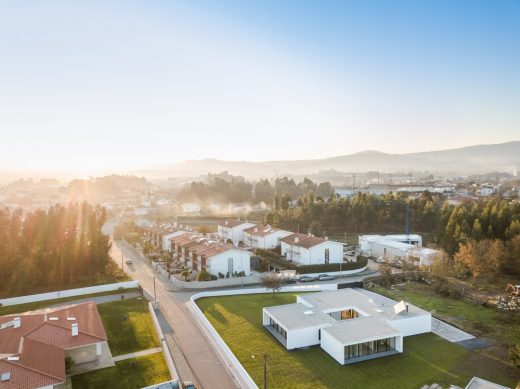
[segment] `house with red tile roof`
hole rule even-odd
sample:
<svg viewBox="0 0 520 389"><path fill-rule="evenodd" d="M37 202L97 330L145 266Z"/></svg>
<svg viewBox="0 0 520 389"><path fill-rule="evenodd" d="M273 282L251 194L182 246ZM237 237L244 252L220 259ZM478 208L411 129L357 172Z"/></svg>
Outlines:
<svg viewBox="0 0 520 389"><path fill-rule="evenodd" d="M23 314L0 316L0 389L8 389L65 388L67 384L67 374L65 366L65 358L70 357L74 362L75 366L95 367L102 354L111 356L107 341L107 337L95 303L90 301L85 303Z"/></svg>
<svg viewBox="0 0 520 389"><path fill-rule="evenodd" d="M340 242L332 241L309 234L294 233L281 239L281 255L285 257L288 261L291 261L301 265L309 265L335 263L341 263L343 260L343 244Z"/></svg>
<svg viewBox="0 0 520 389"><path fill-rule="evenodd" d="M254 223L250 223L246 221L242 221L239 219L228 219L218 223L218 237L225 242L230 241L236 245L245 239L244 232L245 229L256 226Z"/></svg>
<svg viewBox="0 0 520 389"><path fill-rule="evenodd" d="M244 230L245 237L244 242L246 246L254 249L258 248L263 249L272 249L280 245L280 240L285 237L292 235L292 232L276 228L269 225L259 225L257 226L250 227Z"/></svg>

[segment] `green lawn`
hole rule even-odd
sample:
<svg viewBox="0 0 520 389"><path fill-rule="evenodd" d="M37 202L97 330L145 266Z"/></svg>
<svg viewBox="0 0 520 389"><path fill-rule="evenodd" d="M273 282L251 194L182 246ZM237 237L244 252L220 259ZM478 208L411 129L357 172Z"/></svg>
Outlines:
<svg viewBox="0 0 520 389"><path fill-rule="evenodd" d="M96 293L56 299L48 300L44 301L21 304L10 306L0 307L0 316L13 314L36 310L48 307L53 305L60 304L72 301L79 300L92 297L98 297L108 295L119 294L129 292L134 292L138 290L135 288L121 290Z"/></svg>
<svg viewBox="0 0 520 389"><path fill-rule="evenodd" d="M198 304L208 319L219 333L257 384L261 386L263 378L263 365L260 357L263 352L269 353L268 368L268 383L270 387L281 388L418 388L425 384L437 383L443 385L456 384L462 387L475 375L506 385L513 386L520 377L519 371L502 363L448 342L433 334L427 334L404 338L404 354L397 355L345 366L341 366L327 354L318 347L302 350L289 352L263 329L261 322L262 307L295 302L295 294L285 293L274 296L262 294L206 298L198 300Z"/></svg>
<svg viewBox="0 0 520 389"><path fill-rule="evenodd" d="M510 312L502 311L480 305L463 298L442 297L434 292L431 286L413 282L411 282L399 287L391 289L380 287L372 289L376 292L380 293L396 300L406 300L413 304L429 311L435 316L456 326L474 335L481 336L489 339L493 339L506 346L511 344L520 343L520 312Z"/></svg>
<svg viewBox="0 0 520 389"><path fill-rule="evenodd" d="M144 299L136 298L112 302L97 305L102 319L108 338L108 342L113 356L120 355L156 347L160 345L148 308L148 302Z"/></svg>
<svg viewBox="0 0 520 389"><path fill-rule="evenodd" d="M171 380L162 352L150 355L126 360L118 362L112 367L78 375L72 377L72 384L73 388L82 389L103 389L107 388L114 389L136 389Z"/></svg>

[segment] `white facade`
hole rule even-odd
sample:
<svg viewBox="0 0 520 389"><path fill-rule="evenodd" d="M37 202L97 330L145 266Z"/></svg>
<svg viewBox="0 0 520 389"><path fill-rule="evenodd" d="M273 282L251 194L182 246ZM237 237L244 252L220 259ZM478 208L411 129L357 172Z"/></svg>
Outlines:
<svg viewBox="0 0 520 389"><path fill-rule="evenodd" d="M275 229L271 230L267 230L268 226L255 226L248 229L244 231L244 242L247 247L265 249L272 249L280 245L280 240L294 233L288 231Z"/></svg>
<svg viewBox="0 0 520 389"><path fill-rule="evenodd" d="M372 297L352 289L344 289L339 291L321 292L297 296L297 303L264 308L262 320L264 328L289 350L318 345L340 364L344 365L403 352L403 337L431 331L431 314L407 303L388 304L388 300L375 303Z"/></svg>
<svg viewBox="0 0 520 389"><path fill-rule="evenodd" d="M386 260L391 261L396 261L409 260L411 257L418 258L420 265L430 266L433 259L440 253L436 250L422 247L422 239L421 235L412 234L408 235L363 235L359 236L359 244L361 249L364 254L375 257L381 257Z"/></svg>
<svg viewBox="0 0 520 389"><path fill-rule="evenodd" d="M242 241L243 242L245 238L244 230L251 227L255 227L254 223L236 221L234 220L227 220L218 225L218 237L224 241L231 240L233 244L237 244Z"/></svg>
<svg viewBox="0 0 520 389"><path fill-rule="evenodd" d="M329 241L323 241L323 242L311 247L303 247L297 244L289 243L282 240L281 243L281 255L285 257L287 260L292 261L301 265L312 265L330 263L339 263L343 262L343 245L341 242Z"/></svg>
<svg viewBox="0 0 520 389"><path fill-rule="evenodd" d="M251 273L250 262L251 253L244 250L228 250L228 251L218 254L206 259L206 268L209 273L216 276L220 273L226 275L227 273L232 274L244 271L245 275L249 275Z"/></svg>

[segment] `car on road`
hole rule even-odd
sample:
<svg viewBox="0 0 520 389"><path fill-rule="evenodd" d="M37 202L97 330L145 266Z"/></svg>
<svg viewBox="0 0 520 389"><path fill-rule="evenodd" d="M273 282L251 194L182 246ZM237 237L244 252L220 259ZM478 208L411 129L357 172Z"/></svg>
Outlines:
<svg viewBox="0 0 520 389"><path fill-rule="evenodd" d="M298 280L301 282L309 282L316 281L317 279L316 277L310 276L301 276Z"/></svg>
<svg viewBox="0 0 520 389"><path fill-rule="evenodd" d="M132 263L134 262L130 259L126 259L125 263L128 265L134 264Z"/></svg>
<svg viewBox="0 0 520 389"><path fill-rule="evenodd" d="M318 280L321 281L334 280L335 278L334 276L327 274L321 274L318 276Z"/></svg>
<svg viewBox="0 0 520 389"><path fill-rule="evenodd" d="M285 284L293 284L297 282L297 279L293 278L285 278L284 281Z"/></svg>

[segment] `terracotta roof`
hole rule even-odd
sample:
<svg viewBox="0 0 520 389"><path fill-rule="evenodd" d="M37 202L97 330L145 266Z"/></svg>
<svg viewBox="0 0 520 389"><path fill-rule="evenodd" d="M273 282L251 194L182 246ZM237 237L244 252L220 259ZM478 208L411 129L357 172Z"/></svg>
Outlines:
<svg viewBox="0 0 520 389"><path fill-rule="evenodd" d="M255 226L244 229L244 232L254 236L258 236L263 237L282 230L268 225L257 225L259 226Z"/></svg>
<svg viewBox="0 0 520 389"><path fill-rule="evenodd" d="M90 301L85 303L38 311L25 314L2 316L0 322L5 327L0 330L0 354L4 357L0 360L1 372L8 372L12 375L8 381L0 382L0 389L32 389L61 383L66 380L65 365L65 350L97 343L108 340L95 303ZM78 336L72 336L72 323L78 323ZM13 322L15 318L20 318L20 327L16 328L12 325L5 325ZM18 360L8 360L9 356L18 358Z"/></svg>
<svg viewBox="0 0 520 389"><path fill-rule="evenodd" d="M188 232L186 230L179 227L172 226L168 225L153 225L146 228L149 231L160 236L162 236L175 232L181 231L185 231Z"/></svg>
<svg viewBox="0 0 520 389"><path fill-rule="evenodd" d="M58 379L39 371L17 364L11 362L4 359L5 360L0 360L0 372L10 372L10 378L8 381L0 382L0 389L29 389L38 388L63 383L65 380ZM63 366L65 363L63 359Z"/></svg>
<svg viewBox="0 0 520 389"><path fill-rule="evenodd" d="M309 248L318 245L327 241L325 239L305 234L295 233L282 239L281 241L291 245L305 248Z"/></svg>
<svg viewBox="0 0 520 389"><path fill-rule="evenodd" d="M218 245L220 246L215 246L211 248L212 249L205 252L201 255L205 258L210 258L219 254L232 250L243 251L247 251L240 248L230 245Z"/></svg>
<svg viewBox="0 0 520 389"><path fill-rule="evenodd" d="M231 228L247 223L248 223L247 221L243 221L235 219L228 219L230 220L225 220L218 223L219 226Z"/></svg>

